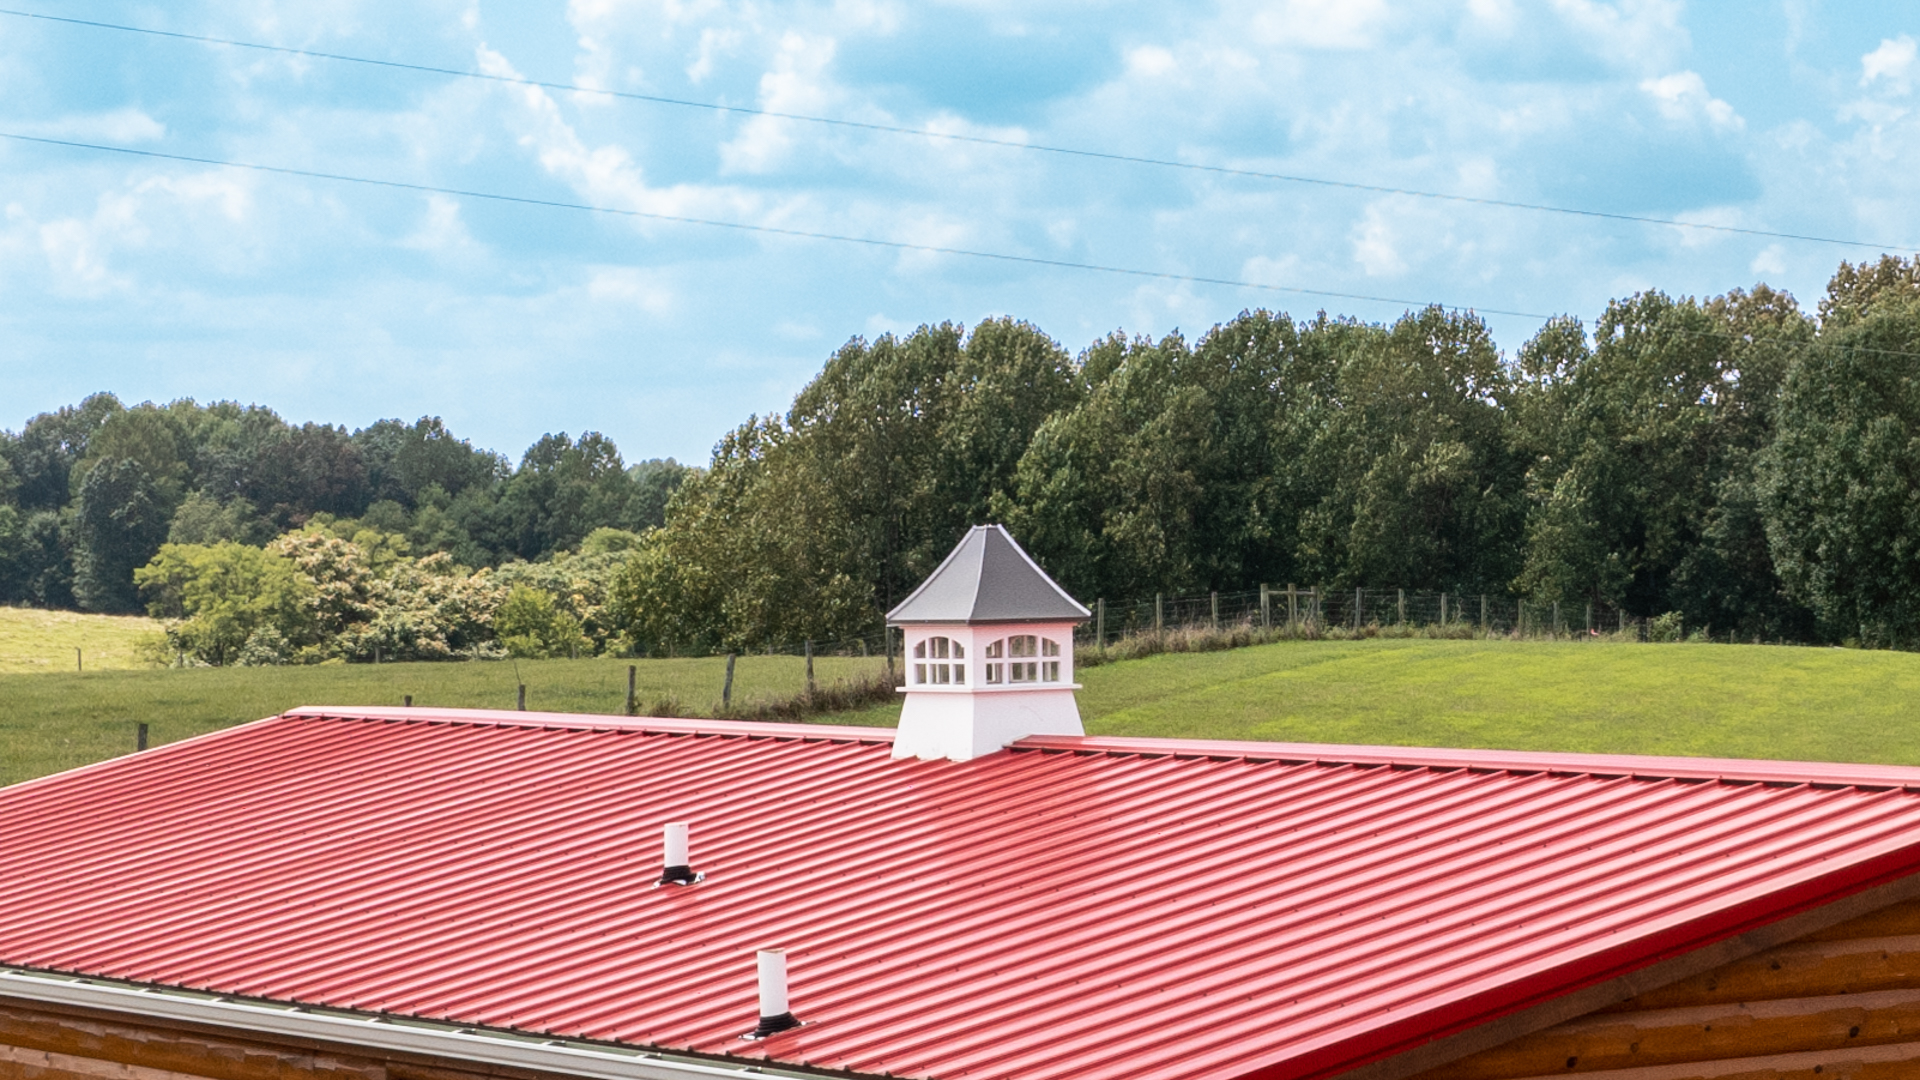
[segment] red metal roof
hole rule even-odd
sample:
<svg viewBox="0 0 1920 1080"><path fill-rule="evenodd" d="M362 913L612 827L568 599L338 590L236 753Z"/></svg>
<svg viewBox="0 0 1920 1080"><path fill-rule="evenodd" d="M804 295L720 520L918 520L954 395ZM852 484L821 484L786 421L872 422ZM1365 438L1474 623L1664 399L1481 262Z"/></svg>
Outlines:
<svg viewBox="0 0 1920 1080"><path fill-rule="evenodd" d="M418 710L304 710L0 791L0 963L262 998L897 1076L1064 1078L1316 1077L1341 1071L1920 869L1920 769L1568 755L1045 737L966 763L890 760L887 730ZM738 1039L755 1021L754 949L789 948L794 1009L807 1026L755 1044ZM662 823L690 820L699 886L655 889Z"/></svg>

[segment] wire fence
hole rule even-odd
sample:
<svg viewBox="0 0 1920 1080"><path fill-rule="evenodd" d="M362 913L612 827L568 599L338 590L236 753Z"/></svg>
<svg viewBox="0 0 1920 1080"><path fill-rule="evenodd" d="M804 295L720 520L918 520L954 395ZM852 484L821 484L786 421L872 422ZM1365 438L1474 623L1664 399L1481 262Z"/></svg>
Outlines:
<svg viewBox="0 0 1920 1080"><path fill-rule="evenodd" d="M1653 640L1661 633L1647 620L1608 604L1536 602L1497 595L1384 589L1333 589L1287 585L1239 591L1160 594L1150 598L1111 602L1099 598L1089 604L1094 616L1074 632L1076 646L1097 648L1139 635L1244 628L1297 633L1302 636L1372 636L1424 632L1441 636L1523 638L1545 640ZM739 655L897 658L901 643L898 630L879 630L869 635L828 640L790 642L740 650Z"/></svg>
<svg viewBox="0 0 1920 1080"><path fill-rule="evenodd" d="M1235 592L1171 594L1118 603L1095 600L1094 617L1077 632L1076 642L1097 646L1142 633L1247 627L1297 630L1304 633L1365 635L1392 630L1432 630L1460 636L1522 637L1552 639L1648 637L1648 621L1605 604L1534 603L1496 595L1380 589L1335 590L1290 585Z"/></svg>

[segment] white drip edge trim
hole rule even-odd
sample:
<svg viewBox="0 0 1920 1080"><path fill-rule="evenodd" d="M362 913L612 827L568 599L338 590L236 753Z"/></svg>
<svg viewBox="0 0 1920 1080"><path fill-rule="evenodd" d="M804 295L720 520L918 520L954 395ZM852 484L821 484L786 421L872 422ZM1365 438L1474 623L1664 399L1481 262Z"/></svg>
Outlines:
<svg viewBox="0 0 1920 1080"><path fill-rule="evenodd" d="M80 977L0 967L0 997L216 1026L242 1034L290 1036L341 1044L346 1051L356 1047L523 1068L607 1080L740 1080L742 1074L811 1079L815 1074L788 1072L758 1061L736 1065L670 1058L655 1050L626 1050L533 1035L523 1035L437 1022L236 1001L215 995L160 987L138 988L99 982Z"/></svg>

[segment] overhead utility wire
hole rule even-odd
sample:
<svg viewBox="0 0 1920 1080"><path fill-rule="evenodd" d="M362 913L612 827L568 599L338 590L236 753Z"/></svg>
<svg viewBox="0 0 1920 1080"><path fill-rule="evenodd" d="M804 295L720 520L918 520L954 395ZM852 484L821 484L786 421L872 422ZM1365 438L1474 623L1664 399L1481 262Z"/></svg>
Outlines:
<svg viewBox="0 0 1920 1080"><path fill-rule="evenodd" d="M1916 245L1880 243L1489 198L1426 191L1125 154L794 113L537 80L529 78L350 55L0 8L0 15L412 72L456 77L748 116L759 116L882 133L1032 151L1072 157L1410 197L1492 207L1768 238L1888 251L1915 250Z"/></svg>
<svg viewBox="0 0 1920 1080"><path fill-rule="evenodd" d="M1538 313L1459 305L1175 273L974 250L596 206L587 204L429 185L112 146L0 131L0 139L77 149L432 194L438 194L512 204L711 227L796 238L862 245L887 249L922 252L1153 279L1389 304L1410 308L1436 307L1450 311L1501 315L1546 321L1558 317ZM1769 344L1809 349L1813 342L1776 338L1743 339L1728 332L1673 330L1682 336L1707 337L1752 345ZM1920 353L1855 346L1855 352L1920 359Z"/></svg>
<svg viewBox="0 0 1920 1080"><path fill-rule="evenodd" d="M931 253L1135 277L1382 303L1414 308L1430 307L1545 320L1553 316L1509 310L1468 307L1369 295L1046 258L700 218L407 182L73 141L0 131L0 139L162 160L505 203L711 227L795 238L856 244L896 250Z"/></svg>

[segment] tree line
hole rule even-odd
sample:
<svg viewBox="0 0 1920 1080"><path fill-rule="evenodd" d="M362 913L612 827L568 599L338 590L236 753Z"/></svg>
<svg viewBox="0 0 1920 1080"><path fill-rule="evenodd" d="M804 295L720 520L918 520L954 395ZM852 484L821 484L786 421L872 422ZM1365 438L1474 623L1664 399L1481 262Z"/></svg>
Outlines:
<svg viewBox="0 0 1920 1080"><path fill-rule="evenodd" d="M515 464L454 437L438 420L385 421L351 433L229 403L125 406L103 394L0 435L0 600L107 611L147 608L213 634L225 658L298 659L596 651L696 652L868 635L972 523L999 520L1074 594L1117 598L1290 582L1599 603L1732 638L1916 646L1920 630L1920 258L1841 265L1813 313L1765 284L1701 300L1648 291L1611 302L1593 324L1556 318L1508 356L1474 314L1429 307L1386 324L1250 310L1196 338L1106 336L1074 356L1032 324L1001 318L847 342L783 414L752 417L724 437L702 470L656 460L628 468L603 436L545 436ZM281 614L216 609L243 579Z"/></svg>
<svg viewBox="0 0 1920 1080"><path fill-rule="evenodd" d="M108 613L135 612L148 604L134 575L167 544L263 546L291 530L316 529L349 538L364 530L379 546L413 555L445 554L451 563L473 568L551 559L556 553L575 551L597 527L637 532L662 525L669 496L690 470L667 458L626 465L614 443L599 433L546 435L527 449L517 464L455 436L439 418L381 421L355 431L323 423L290 424L268 408L231 402L124 405L110 393L28 419L20 432L0 431L0 602Z"/></svg>
<svg viewBox="0 0 1920 1080"><path fill-rule="evenodd" d="M625 566L611 593L625 634L647 649L716 649L862 633L933 568L969 524L999 520L1076 596L1122 598L1290 582L1599 603L1646 617L1669 615L1722 638L1920 646L1920 258L1840 266L1814 313L1765 284L1701 300L1651 291L1612 301L1593 324L1555 318L1508 357L1474 314L1429 307L1387 324L1249 311L1197 338L1107 336L1073 357L1034 326L1005 318L848 342L784 414L752 418L727 436Z"/></svg>

